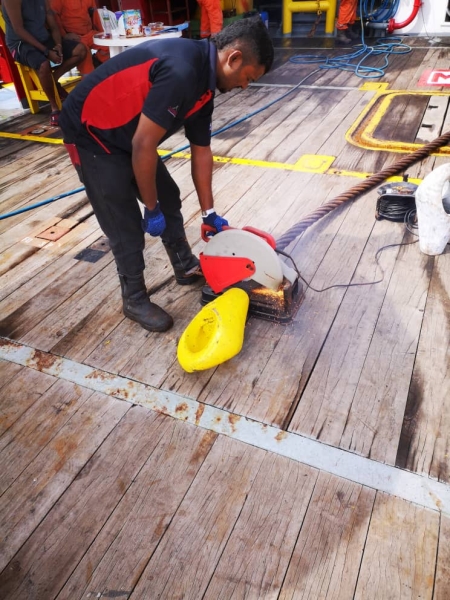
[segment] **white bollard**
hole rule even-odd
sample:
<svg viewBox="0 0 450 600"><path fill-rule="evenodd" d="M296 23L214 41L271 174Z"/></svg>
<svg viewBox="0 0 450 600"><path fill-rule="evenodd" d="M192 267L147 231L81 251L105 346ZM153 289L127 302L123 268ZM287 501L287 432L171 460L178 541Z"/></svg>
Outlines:
<svg viewBox="0 0 450 600"><path fill-rule="evenodd" d="M425 254L430 255L437 255L443 253L447 244L450 240L450 216L444 209L443 198L449 194L450 186L450 162L435 169L427 175L419 186L415 194L418 224L420 250Z"/></svg>

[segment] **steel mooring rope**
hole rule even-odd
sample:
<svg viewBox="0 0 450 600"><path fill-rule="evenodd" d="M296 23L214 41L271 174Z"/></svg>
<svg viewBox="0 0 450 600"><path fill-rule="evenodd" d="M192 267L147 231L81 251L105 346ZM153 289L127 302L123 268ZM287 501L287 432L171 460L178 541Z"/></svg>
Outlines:
<svg viewBox="0 0 450 600"><path fill-rule="evenodd" d="M423 146L414 152L400 159L390 166L377 173L372 175L362 182L356 185L351 188L320 207L286 231L277 241L277 249L283 250L309 227L344 203L357 198L383 182L390 177L396 175L410 166L424 159L443 146L450 142L450 130L429 143Z"/></svg>

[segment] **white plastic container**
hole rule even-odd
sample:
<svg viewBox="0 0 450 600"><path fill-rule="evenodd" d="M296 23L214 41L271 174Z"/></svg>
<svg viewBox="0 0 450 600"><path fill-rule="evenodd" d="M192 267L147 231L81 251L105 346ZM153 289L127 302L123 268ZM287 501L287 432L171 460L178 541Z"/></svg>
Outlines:
<svg viewBox="0 0 450 600"><path fill-rule="evenodd" d="M438 255L443 253L450 240L450 216L444 208L444 199L446 200L450 190L450 162L435 169L427 175L419 186L415 194L419 235L419 243L420 249L424 254L431 255Z"/></svg>

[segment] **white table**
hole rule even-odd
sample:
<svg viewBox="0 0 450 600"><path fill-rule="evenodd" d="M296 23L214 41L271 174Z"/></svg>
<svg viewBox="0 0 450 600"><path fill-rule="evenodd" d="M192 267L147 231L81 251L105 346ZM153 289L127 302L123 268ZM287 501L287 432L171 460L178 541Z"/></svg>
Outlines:
<svg viewBox="0 0 450 600"><path fill-rule="evenodd" d="M155 41L159 39L177 38L182 36L182 31L172 31L174 32L162 33L149 36L129 37L121 36L113 38L109 37L109 38L104 37L103 34L96 34L94 38L95 45L109 47L111 58L128 48L147 41Z"/></svg>

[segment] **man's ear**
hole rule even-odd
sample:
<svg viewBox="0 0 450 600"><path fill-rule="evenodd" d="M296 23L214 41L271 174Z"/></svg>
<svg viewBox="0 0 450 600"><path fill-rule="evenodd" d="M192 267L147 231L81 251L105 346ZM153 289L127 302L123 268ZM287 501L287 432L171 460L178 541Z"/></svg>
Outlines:
<svg viewBox="0 0 450 600"><path fill-rule="evenodd" d="M243 62L243 58L242 53L241 51L237 49L233 49L228 55L227 59L227 63L228 65L231 69L235 69L240 68Z"/></svg>

